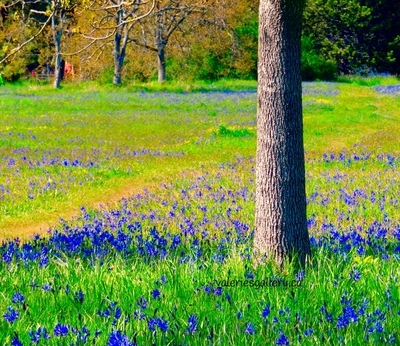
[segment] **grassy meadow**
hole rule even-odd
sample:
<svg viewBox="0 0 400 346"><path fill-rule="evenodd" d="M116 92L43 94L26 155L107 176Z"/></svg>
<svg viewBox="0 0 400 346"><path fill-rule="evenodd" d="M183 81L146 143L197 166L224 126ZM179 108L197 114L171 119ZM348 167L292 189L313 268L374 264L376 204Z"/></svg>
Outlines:
<svg viewBox="0 0 400 346"><path fill-rule="evenodd" d="M25 84L0 86L0 301L0 345L7 345L290 345L367 345L400 343L400 88L397 78L347 78L338 83L316 82L303 84L304 127L309 231L311 237L313 257L305 271L296 271L288 265L283 272L270 265L253 267L251 257L255 202L256 82L222 81L214 83L129 85L118 88L93 84L65 84L61 90L54 90L48 85Z"/></svg>

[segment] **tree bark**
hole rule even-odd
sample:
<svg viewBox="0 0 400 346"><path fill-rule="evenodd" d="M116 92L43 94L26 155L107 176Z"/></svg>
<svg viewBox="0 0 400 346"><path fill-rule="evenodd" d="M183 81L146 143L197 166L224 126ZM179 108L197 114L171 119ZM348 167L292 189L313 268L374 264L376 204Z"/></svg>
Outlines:
<svg viewBox="0 0 400 346"><path fill-rule="evenodd" d="M61 44L62 30L59 28L57 26L55 15L53 15L52 20L52 25L53 39L55 46L55 63L54 78L54 82L53 84L54 88L59 88L61 84L62 75L61 66L61 60L62 62L61 53Z"/></svg>
<svg viewBox="0 0 400 346"><path fill-rule="evenodd" d="M158 82L164 82L166 79L166 70L165 51L165 46L161 44L159 45L158 46L157 54L158 60Z"/></svg>
<svg viewBox="0 0 400 346"><path fill-rule="evenodd" d="M126 48L128 36L128 32L127 34L126 31L124 37L123 35L126 28L126 24L121 25L120 24L123 22L123 12L124 11L120 10L117 16L117 26L120 25L117 30L114 37L114 49L113 53L114 59L114 66L113 85L120 85L122 82L122 69L126 52Z"/></svg>
<svg viewBox="0 0 400 346"><path fill-rule="evenodd" d="M296 259L301 265L305 264L307 256L311 255L309 236L307 228L306 215L305 174L302 111L301 62L301 38L302 16L305 0L261 0L259 16L259 53L258 82L257 143L256 184L256 219L254 243L254 257L258 261L265 257L273 260L281 267L286 260Z"/></svg>
<svg viewBox="0 0 400 346"><path fill-rule="evenodd" d="M113 54L114 58L114 66L113 85L117 85L121 84L121 75L122 65L120 55L120 50L122 37L121 32L121 27L119 27L116 31L114 38L114 50ZM119 24L120 20L121 15L122 17L121 10L118 14L118 17L117 24Z"/></svg>

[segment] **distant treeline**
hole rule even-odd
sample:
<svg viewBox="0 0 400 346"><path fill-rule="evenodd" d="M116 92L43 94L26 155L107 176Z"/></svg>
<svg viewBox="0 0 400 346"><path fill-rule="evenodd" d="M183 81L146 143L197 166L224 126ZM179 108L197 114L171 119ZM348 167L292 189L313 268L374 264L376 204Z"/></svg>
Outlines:
<svg viewBox="0 0 400 346"><path fill-rule="evenodd" d="M0 62L0 71L5 81L13 81L33 75L32 68L42 70L50 65L56 71L62 60L72 64L75 80L97 80L101 82L118 84L124 81L141 81L173 79L191 79L214 80L226 78L256 79L257 73L258 2L250 0L237 1L232 0L18 0L0 0ZM302 47L302 73L305 80L322 79L331 80L342 74L354 74L367 75L378 73L400 74L400 7L395 0L308 0L304 15Z"/></svg>

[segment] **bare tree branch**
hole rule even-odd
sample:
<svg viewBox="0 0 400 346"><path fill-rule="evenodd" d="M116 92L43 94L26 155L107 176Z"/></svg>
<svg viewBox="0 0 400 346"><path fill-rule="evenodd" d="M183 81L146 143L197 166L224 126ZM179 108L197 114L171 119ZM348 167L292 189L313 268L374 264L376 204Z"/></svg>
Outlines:
<svg viewBox="0 0 400 346"><path fill-rule="evenodd" d="M0 59L0 64L4 63L7 60L18 52L25 46L34 40L39 36L50 22L55 13L54 11L53 11L37 33L33 35L27 40L11 50L11 52L5 56L1 61Z"/></svg>

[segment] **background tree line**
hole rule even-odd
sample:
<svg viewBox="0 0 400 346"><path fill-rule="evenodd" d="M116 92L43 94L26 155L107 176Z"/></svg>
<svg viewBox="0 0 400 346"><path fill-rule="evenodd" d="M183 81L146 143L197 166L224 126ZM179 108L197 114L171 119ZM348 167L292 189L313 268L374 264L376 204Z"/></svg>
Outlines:
<svg viewBox="0 0 400 346"><path fill-rule="evenodd" d="M196 79L213 80L223 78L256 79L257 73L258 1L209 0L8 0L0 0L0 62L0 72L5 80L14 81L27 75L27 68L52 66L55 77L55 87L59 85L59 71L62 58L73 64L77 80L97 79L101 82L118 84L124 81L134 80L139 81L174 79ZM400 9L394 0L308 0L304 14L302 42L302 79L333 79L339 74L365 74L386 72L396 75L400 74Z"/></svg>

